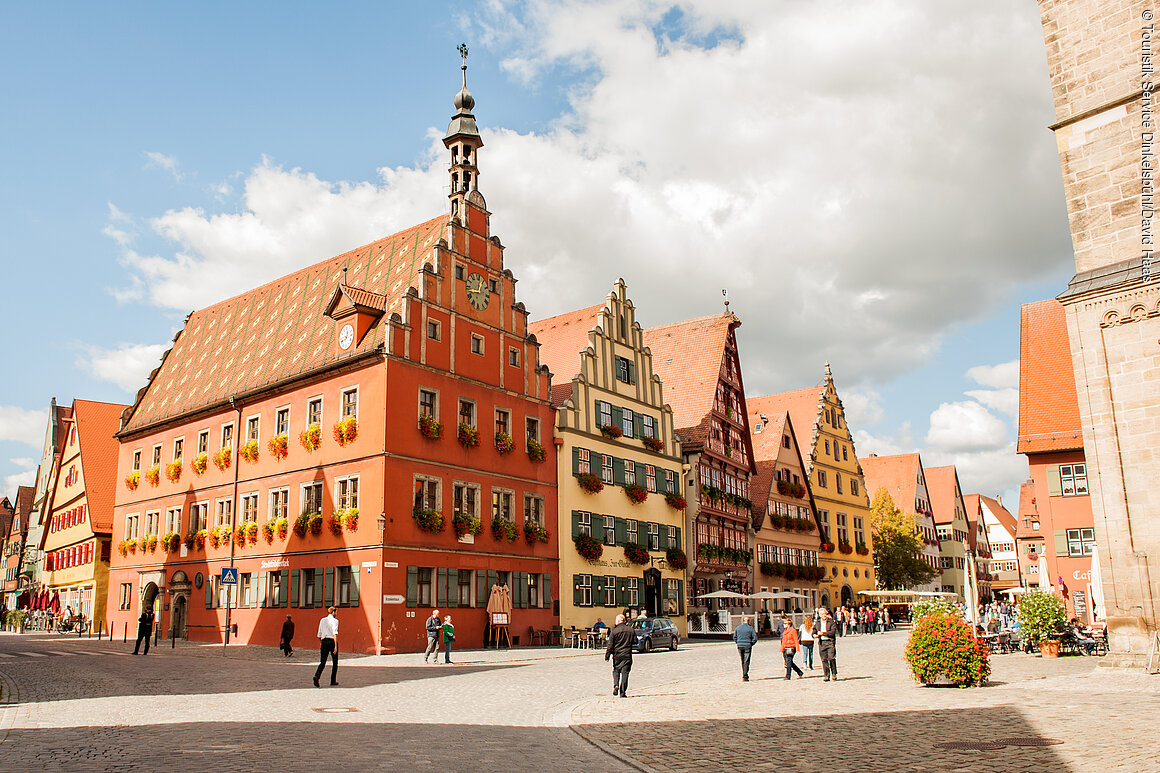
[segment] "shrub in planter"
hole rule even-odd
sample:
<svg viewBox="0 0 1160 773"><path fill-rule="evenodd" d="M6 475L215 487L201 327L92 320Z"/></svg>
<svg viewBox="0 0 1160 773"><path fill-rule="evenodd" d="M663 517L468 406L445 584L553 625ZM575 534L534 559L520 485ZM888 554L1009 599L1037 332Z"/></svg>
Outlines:
<svg viewBox="0 0 1160 773"><path fill-rule="evenodd" d="M804 484L795 482L791 484L790 491L790 495L799 498L803 498L807 492Z"/></svg>
<svg viewBox="0 0 1160 773"><path fill-rule="evenodd" d="M479 444L479 433L477 428L465 423L459 423L457 430L457 440L462 447L467 448L476 448Z"/></svg>
<svg viewBox="0 0 1160 773"><path fill-rule="evenodd" d="M547 529L536 521L528 519L524 523L524 530L525 538L528 544L532 544L535 542L547 543L549 538L549 533Z"/></svg>
<svg viewBox="0 0 1160 773"><path fill-rule="evenodd" d="M814 521L810 518L806 518L801 520L804 524L803 529L808 532L812 532L816 531L817 527Z"/></svg>
<svg viewBox="0 0 1160 773"><path fill-rule="evenodd" d="M196 475L200 476L204 474L208 465L208 455L205 451L195 456L191 461L190 465Z"/></svg>
<svg viewBox="0 0 1160 773"><path fill-rule="evenodd" d="M647 436L641 438L643 445L650 450L657 452L661 452L664 447L664 443L660 438L648 437Z"/></svg>
<svg viewBox="0 0 1160 773"><path fill-rule="evenodd" d="M155 465L145 471L144 476L149 484L155 487L158 485L160 478L160 470L159 465Z"/></svg>
<svg viewBox="0 0 1160 773"><path fill-rule="evenodd" d="M527 445L527 452L530 459L534 462L543 462L546 457L546 452L543 445L533 438L529 438Z"/></svg>
<svg viewBox="0 0 1160 773"><path fill-rule="evenodd" d="M603 546L601 542L588 534L580 534L574 538L574 542L577 552L586 560L590 562L594 562L600 559L603 553Z"/></svg>
<svg viewBox="0 0 1160 773"><path fill-rule="evenodd" d="M788 581L793 581L797 579L799 575L799 571L798 567L790 565L785 570L785 579Z"/></svg>
<svg viewBox="0 0 1160 773"><path fill-rule="evenodd" d="M785 518L779 514L774 513L770 515L770 521L772 526L779 529L784 527L786 522Z"/></svg>
<svg viewBox="0 0 1160 773"><path fill-rule="evenodd" d="M845 542L841 542L843 543L839 543L838 548L840 552L847 555L853 552L853 546Z"/></svg>
<svg viewBox="0 0 1160 773"><path fill-rule="evenodd" d="M441 439L443 428L442 424L432 416L424 414L419 416L418 421L418 427L421 434L426 438L433 440Z"/></svg>
<svg viewBox="0 0 1160 773"><path fill-rule="evenodd" d="M275 532L278 538L284 540L287 538L289 531L289 523L287 518L282 517L277 519L275 526Z"/></svg>
<svg viewBox="0 0 1160 773"><path fill-rule="evenodd" d="M833 543L827 542L821 543L820 550L823 552L830 553L834 552L835 547Z"/></svg>
<svg viewBox="0 0 1160 773"><path fill-rule="evenodd" d="M340 519L343 526L347 531L354 532L358 530L358 524L359 512L357 507L351 507L344 510L340 511Z"/></svg>
<svg viewBox="0 0 1160 773"><path fill-rule="evenodd" d="M300 442L307 452L312 452L318 449L321 444L321 429L319 424L315 423L310 425L300 433Z"/></svg>
<svg viewBox="0 0 1160 773"><path fill-rule="evenodd" d="M299 537L305 537L309 528L310 521L314 514L305 512L296 518L293 528L295 535Z"/></svg>
<svg viewBox="0 0 1160 773"><path fill-rule="evenodd" d="M650 559L649 552L645 546L635 543L630 542L625 544L624 549L625 558L636 565L644 565L650 563Z"/></svg>
<svg viewBox="0 0 1160 773"><path fill-rule="evenodd" d="M493 538L497 541L503 541L514 542L518 536L519 530L515 522L501 517L494 517L491 523L491 530Z"/></svg>
<svg viewBox="0 0 1160 773"><path fill-rule="evenodd" d="M675 547L669 547L666 552L666 561L670 568L676 570L683 570L687 568L688 562L686 554L681 548Z"/></svg>
<svg viewBox="0 0 1160 773"><path fill-rule="evenodd" d="M358 437L358 428L356 416L348 416L335 423L333 430L333 434L336 441L341 446L345 446L353 442Z"/></svg>
<svg viewBox="0 0 1160 773"><path fill-rule="evenodd" d="M227 445L214 454L214 464L221 472L231 467L232 460L232 448Z"/></svg>
<svg viewBox="0 0 1160 773"><path fill-rule="evenodd" d="M778 494L785 496L790 494L791 484L789 481L781 480L779 479L776 484Z"/></svg>
<svg viewBox="0 0 1160 773"><path fill-rule="evenodd" d="M634 505L643 503L648 498L648 490L638 484L626 484L624 487L624 492L626 496Z"/></svg>
<svg viewBox="0 0 1160 773"><path fill-rule="evenodd" d="M126 477L124 482L127 489L131 491L135 491L138 488L140 479L140 472L135 470Z"/></svg>
<svg viewBox="0 0 1160 773"><path fill-rule="evenodd" d="M263 537L267 543L272 545L275 534L275 522L268 520L263 524L262 531Z"/></svg>
<svg viewBox="0 0 1160 773"><path fill-rule="evenodd" d="M341 537L343 531L343 527L341 517L341 512L335 512L329 517L327 524L328 529L333 536Z"/></svg>
<svg viewBox="0 0 1160 773"><path fill-rule="evenodd" d="M515 443L512 437L508 434L504 432L497 432L494 437L494 444L498 453L505 455L512 452L515 447Z"/></svg>
<svg viewBox="0 0 1160 773"><path fill-rule="evenodd" d="M604 482L598 477L591 474L581 474L576 476L577 482L581 489L589 493L598 493L604 489Z"/></svg>
<svg viewBox="0 0 1160 773"><path fill-rule="evenodd" d="M868 547L863 543L858 543L855 547L857 554L862 555L868 555L870 551Z"/></svg>
<svg viewBox="0 0 1160 773"><path fill-rule="evenodd" d="M443 531L445 526L445 521L443 515L437 510L425 508L420 508L413 511L413 518L417 526L422 530L431 533L439 533Z"/></svg>
<svg viewBox="0 0 1160 773"><path fill-rule="evenodd" d="M987 646L975 637L970 623L956 615L934 612L915 620L905 652L905 658L915 679L925 685L933 684L943 678L960 687L981 686L985 684L990 673L989 652Z"/></svg>
<svg viewBox="0 0 1160 773"><path fill-rule="evenodd" d="M668 505L674 509L679 510L684 510L687 506L687 500L678 493L673 492L665 494L665 500Z"/></svg>
<svg viewBox="0 0 1160 773"><path fill-rule="evenodd" d="M601 426L600 431L606 438L613 439L618 439L623 436L623 432L621 428L615 425L610 424Z"/></svg>
<svg viewBox="0 0 1160 773"><path fill-rule="evenodd" d="M277 460L285 459L288 455L288 436L285 434L277 434L268 441L268 448L272 457Z"/></svg>
<svg viewBox="0 0 1160 773"><path fill-rule="evenodd" d="M452 523L454 531L457 538L462 538L468 534L475 536L481 535L482 529L482 524L481 519L462 513L457 513L453 516Z"/></svg>
<svg viewBox="0 0 1160 773"><path fill-rule="evenodd" d="M714 560L722 556L722 549L720 546L708 543L703 543L698 546L698 557L707 560Z"/></svg>
<svg viewBox="0 0 1160 773"><path fill-rule="evenodd" d="M1034 589L1021 595L1017 604L1016 614L1020 627L1020 633L1029 637L1037 643L1058 639L1056 631L1066 626L1066 613L1063 599L1054 593L1046 590Z"/></svg>
<svg viewBox="0 0 1160 773"><path fill-rule="evenodd" d="M260 452L259 445L257 440L250 440L239 448L239 456L245 461L252 464L257 462L260 456Z"/></svg>
<svg viewBox="0 0 1160 773"><path fill-rule="evenodd" d="M321 514L314 514L309 518L308 527L311 534L317 536L321 534L323 526L323 518Z"/></svg>
<svg viewBox="0 0 1160 773"><path fill-rule="evenodd" d="M181 460L174 460L166 466L166 479L175 483L179 481L183 470L183 464Z"/></svg>

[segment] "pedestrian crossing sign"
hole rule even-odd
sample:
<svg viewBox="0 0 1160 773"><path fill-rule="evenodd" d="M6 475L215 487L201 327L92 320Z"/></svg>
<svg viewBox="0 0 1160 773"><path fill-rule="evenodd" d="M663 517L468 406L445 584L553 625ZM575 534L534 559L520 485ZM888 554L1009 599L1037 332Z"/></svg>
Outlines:
<svg viewBox="0 0 1160 773"><path fill-rule="evenodd" d="M238 581L238 571L236 567L223 567L221 571L221 583L224 585L237 585Z"/></svg>

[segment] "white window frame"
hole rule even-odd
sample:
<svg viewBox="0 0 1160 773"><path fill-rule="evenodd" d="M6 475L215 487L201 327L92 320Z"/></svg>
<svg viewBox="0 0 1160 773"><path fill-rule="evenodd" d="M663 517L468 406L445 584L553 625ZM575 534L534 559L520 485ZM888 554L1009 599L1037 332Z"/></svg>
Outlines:
<svg viewBox="0 0 1160 773"><path fill-rule="evenodd" d="M325 487L323 481L314 480L305 483L301 483L299 487L300 495L300 512L305 513L307 512L321 514L324 508L323 499L325 495ZM308 490L315 488L316 486L319 490L317 500L317 510L308 509L309 499Z"/></svg>
<svg viewBox="0 0 1160 773"><path fill-rule="evenodd" d="M195 532L200 530L209 528L209 523L208 510L209 502L193 502L190 507L190 530Z"/></svg>
<svg viewBox="0 0 1160 773"><path fill-rule="evenodd" d="M584 606L588 607L593 606L592 589L593 589L592 576L584 574L577 575L578 584L581 594L580 606Z"/></svg>
<svg viewBox="0 0 1160 773"><path fill-rule="evenodd" d="M636 463L631 460L623 460L624 467L625 485L634 485L637 483L636 468Z"/></svg>
<svg viewBox="0 0 1160 773"><path fill-rule="evenodd" d="M612 575L606 575L604 579L604 606L609 607L617 607L616 596L616 576Z"/></svg>
<svg viewBox="0 0 1160 773"><path fill-rule="evenodd" d="M638 521L634 519L626 519L626 542L638 543Z"/></svg>
<svg viewBox="0 0 1160 773"><path fill-rule="evenodd" d="M233 448L236 437L234 421L223 423L220 427L220 431L219 435L221 442L221 448ZM227 434L230 436L227 441Z"/></svg>
<svg viewBox="0 0 1160 773"><path fill-rule="evenodd" d="M611 515L602 515L603 537L602 543L607 546L616 546L615 523L615 516Z"/></svg>
<svg viewBox="0 0 1160 773"><path fill-rule="evenodd" d="M658 492L657 491L656 468L652 465L645 465L646 490L652 493Z"/></svg>
<svg viewBox="0 0 1160 773"><path fill-rule="evenodd" d="M647 530L648 550L659 550L659 524L651 522L647 524Z"/></svg>
<svg viewBox="0 0 1160 773"><path fill-rule="evenodd" d="M592 533L591 524L592 513L585 511L577 511L577 529L579 534L591 536Z"/></svg>
<svg viewBox="0 0 1160 773"><path fill-rule="evenodd" d="M541 526L544 526L545 516L545 499L541 494L525 493L524 498L524 511L525 523L530 519Z"/></svg>
<svg viewBox="0 0 1160 773"><path fill-rule="evenodd" d="M452 515L462 513L470 517L479 518L480 514L482 498L482 486L477 483L472 483L453 479L453 490ZM472 507L466 494L469 490L474 492L474 504ZM457 500L463 504L458 504Z"/></svg>
<svg viewBox="0 0 1160 773"><path fill-rule="evenodd" d="M602 454L601 480L607 484L612 484L614 479L613 468L613 457L610 455Z"/></svg>
<svg viewBox="0 0 1160 773"><path fill-rule="evenodd" d="M256 439L260 444L261 438L261 414L255 414L246 418L246 443Z"/></svg>
<svg viewBox="0 0 1160 773"><path fill-rule="evenodd" d="M274 414L274 418L275 426L274 431L275 435L284 434L289 435L292 411L290 405L284 405L275 409ZM283 412L285 412L285 428L280 426L281 422L280 419Z"/></svg>
<svg viewBox="0 0 1160 773"><path fill-rule="evenodd" d="M324 399L322 395L317 395L306 399L307 408L305 414L305 427L308 427L315 423L322 425L324 417ZM317 421L311 421L311 417L315 403L317 406Z"/></svg>
<svg viewBox="0 0 1160 773"><path fill-rule="evenodd" d="M359 409L359 387L355 385L346 387L340 390L340 418L344 419L352 416L357 422ZM348 414L348 402L347 397L353 394L353 411Z"/></svg>
<svg viewBox="0 0 1160 773"><path fill-rule="evenodd" d="M241 507L239 523L257 522L259 513L259 495L257 491L245 493L241 495Z"/></svg>
<svg viewBox="0 0 1160 773"><path fill-rule="evenodd" d="M166 510L166 533L181 533L183 507L179 506L175 507L171 507Z"/></svg>
<svg viewBox="0 0 1160 773"><path fill-rule="evenodd" d="M426 336L428 340L441 341L441 326L440 321L428 318Z"/></svg>
<svg viewBox="0 0 1160 773"><path fill-rule="evenodd" d="M334 478L334 503L335 509L347 509L353 507L358 507L359 489L360 474L349 474L351 475L338 476ZM350 483L353 483L353 494L350 492ZM344 491L344 487L349 490Z"/></svg>
<svg viewBox="0 0 1160 773"><path fill-rule="evenodd" d="M479 414L477 401L469 398L459 397L457 403L456 423L467 423L472 427L478 429L478 422ZM472 418L471 422L463 422L463 407L465 404L470 405Z"/></svg>
<svg viewBox="0 0 1160 773"><path fill-rule="evenodd" d="M138 533L139 527L140 513L132 513L125 516L124 540L128 540L136 538Z"/></svg>
<svg viewBox="0 0 1160 773"><path fill-rule="evenodd" d="M579 448L577 450L578 474L591 474L591 466L590 457L591 453L589 449Z"/></svg>
<svg viewBox="0 0 1160 773"><path fill-rule="evenodd" d="M173 439L173 461L180 461L183 459L184 443L184 436L181 436Z"/></svg>
<svg viewBox="0 0 1160 773"><path fill-rule="evenodd" d="M440 395L439 390L421 385L418 387L417 400L417 417L424 415L424 408L423 399L424 393L433 395L433 399L431 408L432 410L431 417L437 419L439 414L439 403Z"/></svg>
<svg viewBox="0 0 1160 773"><path fill-rule="evenodd" d="M233 526L233 501L232 497L223 497L215 499L215 527L226 525Z"/></svg>
<svg viewBox="0 0 1160 773"><path fill-rule="evenodd" d="M624 437L631 438L635 437L635 426L634 421L635 413L630 409L626 408L622 408L622 430Z"/></svg>
<svg viewBox="0 0 1160 773"><path fill-rule="evenodd" d="M476 333L470 333L470 353L482 356L485 354L485 341L484 337Z"/></svg>

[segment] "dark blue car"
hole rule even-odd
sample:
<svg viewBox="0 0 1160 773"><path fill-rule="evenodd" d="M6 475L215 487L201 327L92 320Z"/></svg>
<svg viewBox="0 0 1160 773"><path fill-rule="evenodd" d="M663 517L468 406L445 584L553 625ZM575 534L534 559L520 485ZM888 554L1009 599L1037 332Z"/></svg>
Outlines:
<svg viewBox="0 0 1160 773"><path fill-rule="evenodd" d="M679 635L675 624L667 618L661 617L652 617L632 621L631 626L635 629L636 639L634 650L640 652L647 652L666 647L671 650L677 650L679 642Z"/></svg>

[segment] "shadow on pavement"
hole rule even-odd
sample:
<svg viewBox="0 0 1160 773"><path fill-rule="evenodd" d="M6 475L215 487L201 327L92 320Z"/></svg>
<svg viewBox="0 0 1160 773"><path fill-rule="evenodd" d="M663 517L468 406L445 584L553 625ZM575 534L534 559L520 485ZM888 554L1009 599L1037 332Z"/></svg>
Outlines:
<svg viewBox="0 0 1160 773"><path fill-rule="evenodd" d="M1002 706L959 710L904 711L754 719L577 725L576 732L627 756L666 771L777 771L781 773L845 770L861 772L911 770L934 771L1006 771L1014 769L1032 771L1070 771L1052 746L1007 745L997 748L950 750L937 747L937 743L958 742L988 744L1005 739L1040 739L1035 729L1012 707Z"/></svg>

